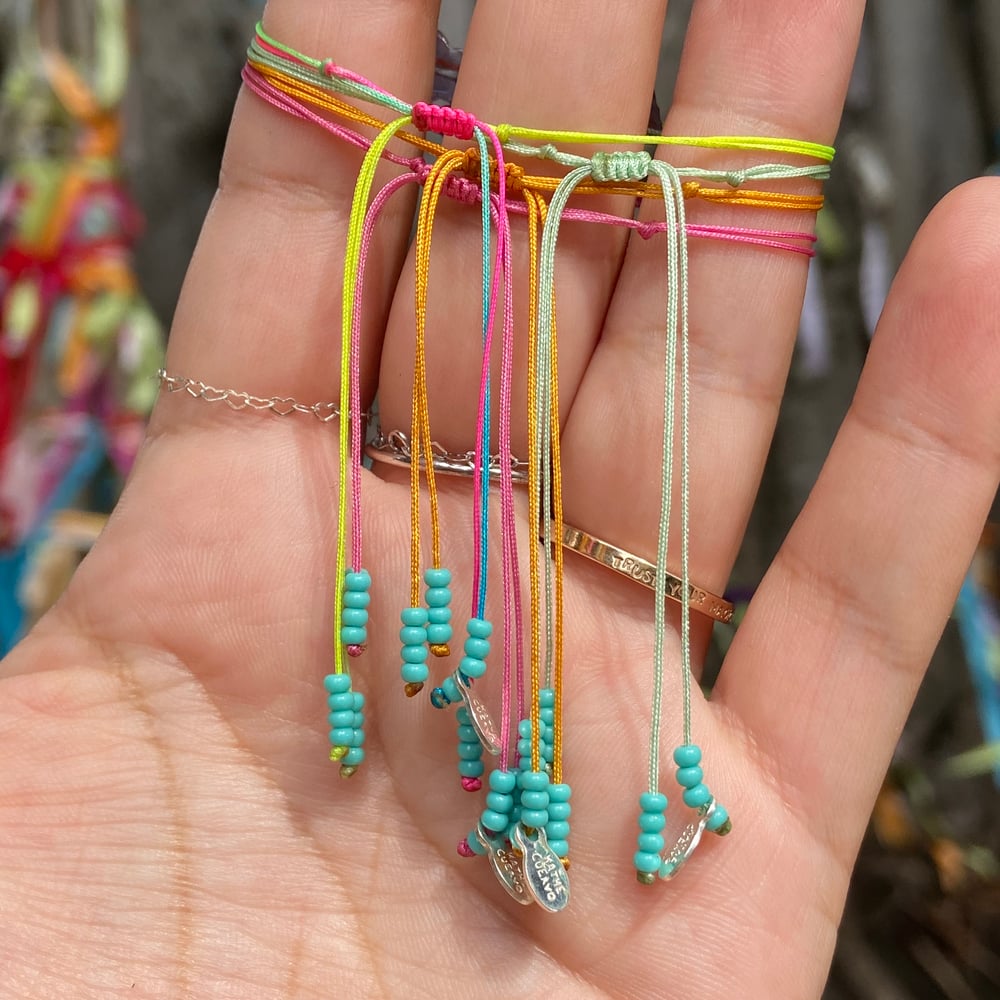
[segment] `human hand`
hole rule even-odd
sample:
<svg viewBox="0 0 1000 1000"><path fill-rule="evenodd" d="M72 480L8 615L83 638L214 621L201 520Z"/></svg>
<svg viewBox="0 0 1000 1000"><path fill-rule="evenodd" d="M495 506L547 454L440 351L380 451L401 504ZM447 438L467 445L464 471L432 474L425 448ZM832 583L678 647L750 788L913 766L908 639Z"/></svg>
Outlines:
<svg viewBox="0 0 1000 1000"><path fill-rule="evenodd" d="M364 490L375 613L369 651L354 672L371 705L365 770L345 783L327 759L322 679L330 663L336 440L330 424L217 411L176 396L162 401L124 500L63 602L4 664L0 695L0 898L5 944L0 971L11 996L310 996L813 997L822 989L856 849L891 750L967 564L998 480L1000 397L997 183L979 182L951 195L926 224L896 282L853 405L820 481L740 627L711 702L695 704L695 730L736 828L729 838L703 847L673 884L638 887L630 864L644 757L653 609L645 591L570 556L567 560L567 770L574 786L573 905L557 918L513 905L483 864L458 860L453 845L473 824L481 805L452 782L454 727L399 691L395 619L407 578L408 490L368 475ZM237 111L220 190L195 257L171 339L169 370L265 395L327 400L335 383L340 271L357 154L245 95ZM653 245L567 230L558 278L567 521L649 557L655 548L661 395L662 253ZM692 576L710 590L724 587L760 477L791 352L806 271L802 259L726 245L692 246ZM663 3L513 5L487 0L478 6L454 103L490 120L635 132L646 126ZM698 3L668 131L685 134L770 133L830 142L835 130L864 5L858 1ZM272 0L267 30L305 51L331 56L404 97L425 94L430 84L436 5L420 0L384 5ZM478 335L476 224L448 213L437 231L429 313L432 420L436 439L468 448L474 422ZM367 384L379 384L385 427L407 426L412 355L412 269L404 263L411 216L397 205L384 220L368 276ZM442 485L447 561L458 579L468 579L467 483ZM433 275L469 274L468 289Z"/></svg>

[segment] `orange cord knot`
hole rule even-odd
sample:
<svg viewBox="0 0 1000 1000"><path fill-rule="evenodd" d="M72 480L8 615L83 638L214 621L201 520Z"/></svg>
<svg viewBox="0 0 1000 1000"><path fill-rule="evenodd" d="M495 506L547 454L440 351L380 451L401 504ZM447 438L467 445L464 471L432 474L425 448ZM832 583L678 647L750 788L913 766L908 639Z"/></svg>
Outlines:
<svg viewBox="0 0 1000 1000"><path fill-rule="evenodd" d="M472 140L477 122L473 115L460 109L418 102L412 106L412 121L419 130L439 133L443 136L450 136L465 140Z"/></svg>

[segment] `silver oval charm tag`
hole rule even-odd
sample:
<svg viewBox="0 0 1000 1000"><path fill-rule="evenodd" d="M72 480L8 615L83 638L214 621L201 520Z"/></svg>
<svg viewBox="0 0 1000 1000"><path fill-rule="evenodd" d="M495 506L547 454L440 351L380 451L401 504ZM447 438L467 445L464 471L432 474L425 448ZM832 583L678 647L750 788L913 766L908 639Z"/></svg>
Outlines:
<svg viewBox="0 0 1000 1000"><path fill-rule="evenodd" d="M682 830L669 854L662 861L660 871L660 877L665 880L669 880L675 877L681 868L692 855L699 844L711 813L710 809Z"/></svg>
<svg viewBox="0 0 1000 1000"><path fill-rule="evenodd" d="M492 755L497 756L501 751L500 739L493 721L485 705L476 695L470 686L460 678L457 670L453 677L462 695L469 717L470 722L476 732L480 742L485 750Z"/></svg>
<svg viewBox="0 0 1000 1000"><path fill-rule="evenodd" d="M522 905L531 905L534 901L526 886L522 876L520 859L508 847L500 846L491 838L480 824L477 830L478 837L486 848L489 862L496 877L507 893L516 901Z"/></svg>
<svg viewBox="0 0 1000 1000"><path fill-rule="evenodd" d="M523 853L521 860L523 876L529 891L539 905L548 912L559 912L568 905L570 896L568 874L557 854L550 848L543 828L538 830L533 840L527 836L519 824L514 831L514 843Z"/></svg>

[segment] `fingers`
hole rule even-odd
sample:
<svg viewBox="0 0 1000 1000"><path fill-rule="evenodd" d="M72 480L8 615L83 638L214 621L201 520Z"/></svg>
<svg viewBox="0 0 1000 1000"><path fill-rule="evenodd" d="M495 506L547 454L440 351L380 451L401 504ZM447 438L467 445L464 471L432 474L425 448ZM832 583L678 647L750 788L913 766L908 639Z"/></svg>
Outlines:
<svg viewBox="0 0 1000 1000"><path fill-rule="evenodd" d="M306 402L337 399L341 286L348 216L362 153L311 125L291 118L245 91L238 103L224 161L219 193L208 217L181 298L170 343L169 368L217 386L232 386L264 396L289 395ZM332 58L414 101L430 92L438 0L410 0L389 4L350 0L322 4L309 0L272 0L265 14L265 30L283 42L311 55ZM382 220L370 262L364 339L369 369L377 354L389 302L409 235L413 195L404 191Z"/></svg>
<svg viewBox="0 0 1000 1000"><path fill-rule="evenodd" d="M1000 182L982 180L951 193L925 223L893 287L856 396L817 485L754 600L735 641L716 691L719 702L741 719L819 838L827 839L843 860L851 860L889 757L968 565L1000 477L1000 340L995 318L1000 314L1000 252L995 235L1000 224Z"/></svg>
<svg viewBox="0 0 1000 1000"><path fill-rule="evenodd" d="M653 89L666 0L646 0L625 4L574 0L513 4L503 0L482 0L476 6L453 104L491 123L511 122L542 127L645 131ZM474 442L481 359L481 227L478 207L444 205L434 232L428 310L428 383L434 437L462 451ZM618 232L593 233L593 227L568 227L560 245L558 274L562 397L568 406L597 339L620 265L624 242ZM384 428L408 428L413 364L413 282L408 276L401 283L388 332L380 382L380 402ZM514 286L519 353L514 370L526 370L526 282ZM524 456L526 397L523 384L512 405L517 425L512 436L514 451ZM524 226L516 226L514 274L526 274ZM534 159L526 164L530 173L545 173L544 164Z"/></svg>
<svg viewBox="0 0 1000 1000"><path fill-rule="evenodd" d="M691 310L691 436L692 568L697 583L714 591L724 585L742 536L768 448L793 344L807 271L805 258L792 253L691 238L689 283ZM830 142L836 132L864 8L862 0L817 3L813 0L742 0L736 3L701 0L694 7L674 101L664 131L673 135L760 134ZM662 434L665 252L662 240L631 240L605 331L569 418L564 443L567 520L648 558L655 550ZM688 202L688 220L721 225L760 226L771 229L811 230L813 217L804 213L720 208ZM707 162L719 165L718 154L698 154L664 146L661 155L675 162ZM767 153L753 156L756 162L780 159ZM625 492L629 503L614 502Z"/></svg>

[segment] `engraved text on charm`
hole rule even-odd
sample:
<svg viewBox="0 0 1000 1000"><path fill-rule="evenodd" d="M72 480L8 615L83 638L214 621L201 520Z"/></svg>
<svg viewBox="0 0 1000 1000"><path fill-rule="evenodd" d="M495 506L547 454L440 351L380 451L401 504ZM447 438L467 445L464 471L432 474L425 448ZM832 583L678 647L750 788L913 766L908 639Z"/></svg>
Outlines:
<svg viewBox="0 0 1000 1000"><path fill-rule="evenodd" d="M559 912L569 904L569 882L568 875L559 857L549 846L544 829L539 829L534 839L528 838L519 825L514 832L515 845L523 851L522 864L523 875L529 891L539 905L549 912Z"/></svg>
<svg viewBox="0 0 1000 1000"><path fill-rule="evenodd" d="M456 672L455 679L461 693L472 725L484 749L492 755L499 755L501 751L500 741L493 721L487 709L468 684L460 679Z"/></svg>
<svg viewBox="0 0 1000 1000"><path fill-rule="evenodd" d="M683 864L692 856L700 841L712 811L710 808L695 821L691 823L682 831L670 852L662 862L659 876L665 880L669 880L676 876Z"/></svg>
<svg viewBox="0 0 1000 1000"><path fill-rule="evenodd" d="M498 880L508 894L519 903L523 905L531 905L534 900L528 890L522 877L520 861L508 848L496 844L480 824L477 836L486 847L490 864Z"/></svg>

